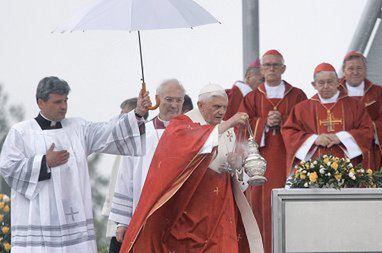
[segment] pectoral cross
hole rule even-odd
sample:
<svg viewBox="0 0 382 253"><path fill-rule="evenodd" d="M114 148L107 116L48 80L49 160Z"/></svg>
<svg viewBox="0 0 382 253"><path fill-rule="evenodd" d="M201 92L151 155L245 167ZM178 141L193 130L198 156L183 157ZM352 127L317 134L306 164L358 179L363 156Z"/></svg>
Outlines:
<svg viewBox="0 0 382 253"><path fill-rule="evenodd" d="M334 128L335 124L342 124L342 119L335 119L330 111L327 111L327 119L325 120L319 120L319 124L322 125L327 126L327 131L330 132L334 132Z"/></svg>
<svg viewBox="0 0 382 253"><path fill-rule="evenodd" d="M229 142L232 142L233 135L232 134L229 130L227 133L227 137L229 140Z"/></svg>
<svg viewBox="0 0 382 253"><path fill-rule="evenodd" d="M214 187L216 188L212 191L218 195L219 191L218 187Z"/></svg>
<svg viewBox="0 0 382 253"><path fill-rule="evenodd" d="M74 212L72 207L71 206L70 211L69 213L65 213L65 215L70 215L73 221L74 221L74 215L80 213L78 211Z"/></svg>

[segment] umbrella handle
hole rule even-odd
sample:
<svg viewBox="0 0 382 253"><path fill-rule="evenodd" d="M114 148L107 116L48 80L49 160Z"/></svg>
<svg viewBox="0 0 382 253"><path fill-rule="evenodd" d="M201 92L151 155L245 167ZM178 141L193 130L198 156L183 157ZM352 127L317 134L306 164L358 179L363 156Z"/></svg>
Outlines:
<svg viewBox="0 0 382 253"><path fill-rule="evenodd" d="M154 110L158 108L160 104L160 99L158 95L156 95L155 98L156 104L153 106L148 107L148 110ZM146 86L145 82L142 82L142 89L145 94L146 91Z"/></svg>

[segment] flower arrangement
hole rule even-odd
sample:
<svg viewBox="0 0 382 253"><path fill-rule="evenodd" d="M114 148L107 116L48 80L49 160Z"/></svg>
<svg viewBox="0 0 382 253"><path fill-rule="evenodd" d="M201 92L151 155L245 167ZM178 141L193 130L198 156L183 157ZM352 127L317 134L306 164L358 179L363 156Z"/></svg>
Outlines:
<svg viewBox="0 0 382 253"><path fill-rule="evenodd" d="M291 188L333 188L337 189L344 188L375 188L382 187L382 172L375 172L370 169L365 170L361 164L355 166L346 158L340 158L329 155L325 155L314 160L302 161L294 166L294 173L288 180L287 185Z"/></svg>
<svg viewBox="0 0 382 253"><path fill-rule="evenodd" d="M0 194L0 252L10 252L11 248L10 217L10 199L7 195L3 194Z"/></svg>

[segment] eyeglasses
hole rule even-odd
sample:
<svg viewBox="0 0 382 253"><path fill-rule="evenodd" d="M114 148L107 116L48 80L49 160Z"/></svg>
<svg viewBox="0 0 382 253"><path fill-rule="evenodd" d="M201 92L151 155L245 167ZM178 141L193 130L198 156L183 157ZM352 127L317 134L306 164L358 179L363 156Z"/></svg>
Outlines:
<svg viewBox="0 0 382 253"><path fill-rule="evenodd" d="M164 101L168 103L173 103L175 102L179 104L184 102L184 98L182 97L166 97L165 96Z"/></svg>
<svg viewBox="0 0 382 253"><path fill-rule="evenodd" d="M272 67L275 69L278 69L282 67L283 66L285 65L281 63L265 63L261 65L264 66L262 67L269 69Z"/></svg>

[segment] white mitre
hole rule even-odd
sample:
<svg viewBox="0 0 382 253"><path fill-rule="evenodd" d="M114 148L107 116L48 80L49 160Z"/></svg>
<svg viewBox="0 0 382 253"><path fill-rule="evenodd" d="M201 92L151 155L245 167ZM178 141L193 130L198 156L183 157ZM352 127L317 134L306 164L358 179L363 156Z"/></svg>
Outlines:
<svg viewBox="0 0 382 253"><path fill-rule="evenodd" d="M200 99L200 96L205 94L217 92L224 92L225 94L225 91L223 87L217 84L215 84L211 83L203 87L200 91L198 95Z"/></svg>

